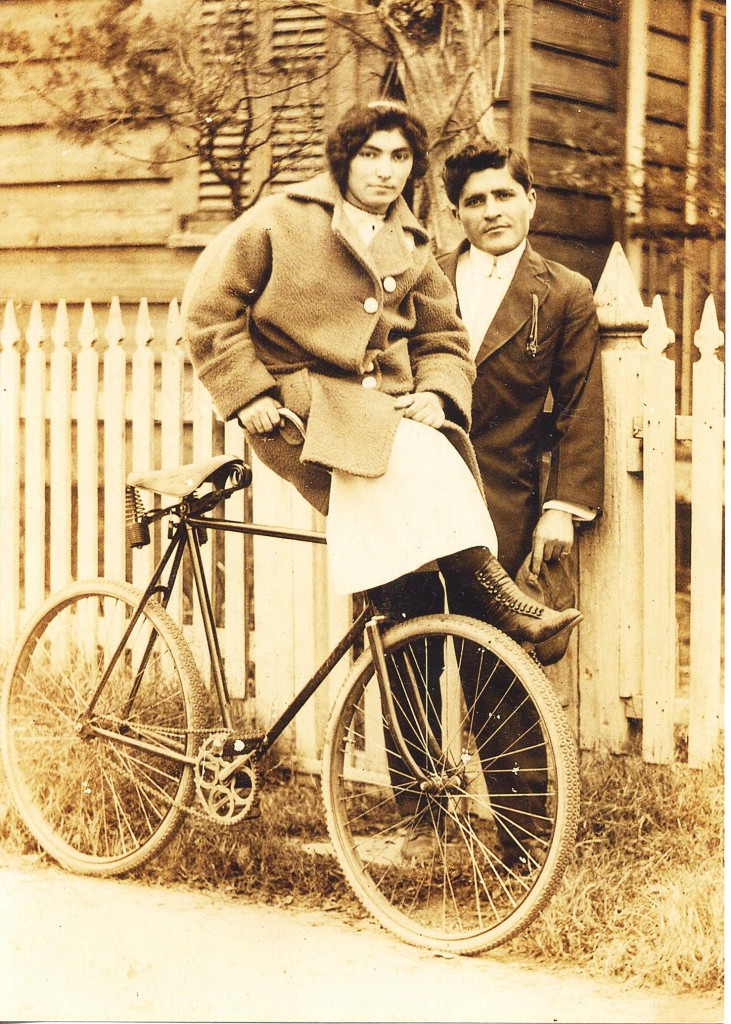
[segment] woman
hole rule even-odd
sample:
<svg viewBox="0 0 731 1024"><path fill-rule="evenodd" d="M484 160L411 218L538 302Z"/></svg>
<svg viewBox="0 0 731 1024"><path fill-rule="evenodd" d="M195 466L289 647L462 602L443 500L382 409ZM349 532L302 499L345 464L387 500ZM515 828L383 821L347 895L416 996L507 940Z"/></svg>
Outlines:
<svg viewBox="0 0 731 1024"><path fill-rule="evenodd" d="M454 294L431 253L428 237L402 197L427 170L426 129L399 103L381 100L349 111L327 141L328 171L281 194L265 198L226 229L198 259L184 296L185 335L196 370L224 419L238 417L260 459L289 481L327 517L328 548L334 581L343 592L375 591L380 599L398 590L403 576L436 559L452 605L495 624L517 639L540 643L574 627L582 616L574 608L558 613L526 599L495 560L496 540L467 433L475 372L466 331L456 315ZM308 421L305 445L293 448L277 430L283 405Z"/></svg>

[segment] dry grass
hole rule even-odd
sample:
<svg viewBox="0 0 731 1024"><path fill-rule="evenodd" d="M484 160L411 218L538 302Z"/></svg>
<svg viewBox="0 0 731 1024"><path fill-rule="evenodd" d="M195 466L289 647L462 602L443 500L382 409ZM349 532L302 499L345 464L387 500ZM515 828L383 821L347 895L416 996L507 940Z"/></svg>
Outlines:
<svg viewBox="0 0 731 1024"><path fill-rule="evenodd" d="M714 991L723 984L723 765L722 758L702 773L683 765L653 766L628 758L585 758L582 768L582 813L577 852L559 892L531 931L513 941L513 950L549 962L566 962L581 966L595 976L686 991Z"/></svg>
<svg viewBox="0 0 731 1024"><path fill-rule="evenodd" d="M683 765L649 766L634 758L586 758L582 767L582 813L576 855L556 896L535 924L506 947L504 952L546 963L579 966L592 976L640 985L657 985L679 992L711 992L721 987L723 964L723 767L721 759L706 771L692 771ZM326 835L317 779L295 778L280 768L271 768L263 784L260 816L233 830L221 830L196 818L157 859L137 873L138 879L154 884L183 884L197 888L214 888L240 898L271 904L317 907L352 917L363 913L331 858L312 855L304 846ZM0 786L0 849L17 856L34 850Z"/></svg>

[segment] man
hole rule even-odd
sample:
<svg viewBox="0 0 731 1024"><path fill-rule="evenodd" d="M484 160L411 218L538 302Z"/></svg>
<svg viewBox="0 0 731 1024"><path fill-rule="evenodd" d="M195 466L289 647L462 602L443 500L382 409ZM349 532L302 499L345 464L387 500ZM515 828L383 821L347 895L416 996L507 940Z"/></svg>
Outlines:
<svg viewBox="0 0 731 1024"><path fill-rule="evenodd" d="M542 563L568 557L574 544L575 524L593 520L601 508L603 493L603 406L598 326L590 281L560 264L543 258L534 251L527 239L537 200L530 168L524 155L493 142L467 146L447 159L444 174L445 189L465 232L465 241L438 261L456 290L460 315L468 328L477 369L473 398L471 435L499 542L499 559L512 577L530 551L530 570L538 576ZM552 451L551 467L543 501L540 495L540 463L543 450ZM553 401L550 416L544 412L549 394Z"/></svg>
<svg viewBox="0 0 731 1024"><path fill-rule="evenodd" d="M544 564L556 566L572 552L576 522L591 522L600 511L603 494L604 425L599 332L591 285L586 278L535 253L527 239L537 200L531 171L525 156L492 141L468 146L446 159L444 187L467 238L439 262L458 295L458 310L468 330L477 371L473 392L471 437L498 538L498 558L512 577L529 554L529 570L537 578ZM547 759L538 719L523 700L506 665L495 673L488 688L472 693L470 666L462 665L465 697L473 712L472 730L477 742L505 863L528 870L541 861L547 844ZM535 654L545 664L563 657L567 642L537 644ZM550 450L552 458L545 494L541 495L541 454ZM503 753L493 740L494 722L499 720ZM474 615L468 600L450 610ZM507 764L503 751L513 750Z"/></svg>

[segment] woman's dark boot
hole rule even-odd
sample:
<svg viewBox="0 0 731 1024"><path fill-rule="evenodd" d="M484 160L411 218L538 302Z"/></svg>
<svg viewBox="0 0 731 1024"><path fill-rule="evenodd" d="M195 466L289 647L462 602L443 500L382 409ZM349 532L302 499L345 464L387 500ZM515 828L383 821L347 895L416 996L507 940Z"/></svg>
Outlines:
<svg viewBox="0 0 731 1024"><path fill-rule="evenodd" d="M450 611L475 617L494 625L519 642L528 641L535 645L571 631L584 617L574 608L556 611L530 599L520 590L493 555L485 548L472 548L439 559L438 564L447 585Z"/></svg>

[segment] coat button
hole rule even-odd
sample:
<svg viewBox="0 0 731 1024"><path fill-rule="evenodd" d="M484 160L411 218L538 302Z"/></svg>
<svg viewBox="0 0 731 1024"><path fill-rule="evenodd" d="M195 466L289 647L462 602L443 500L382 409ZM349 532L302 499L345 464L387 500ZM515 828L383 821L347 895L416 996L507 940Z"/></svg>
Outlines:
<svg viewBox="0 0 731 1024"><path fill-rule="evenodd" d="M368 389L372 389L377 387L377 381L375 377L371 376L365 376L362 380L362 387Z"/></svg>
<svg viewBox="0 0 731 1024"><path fill-rule="evenodd" d="M395 279L391 276L386 276L383 281L383 287L386 292L391 293L395 291L396 287L396 283Z"/></svg>
<svg viewBox="0 0 731 1024"><path fill-rule="evenodd" d="M363 304L363 308L367 313L372 314L377 312L379 308L379 303L377 298L371 296L366 298Z"/></svg>
<svg viewBox="0 0 731 1024"><path fill-rule="evenodd" d="M371 359L364 367L364 373L372 373L375 369L375 364Z"/></svg>

